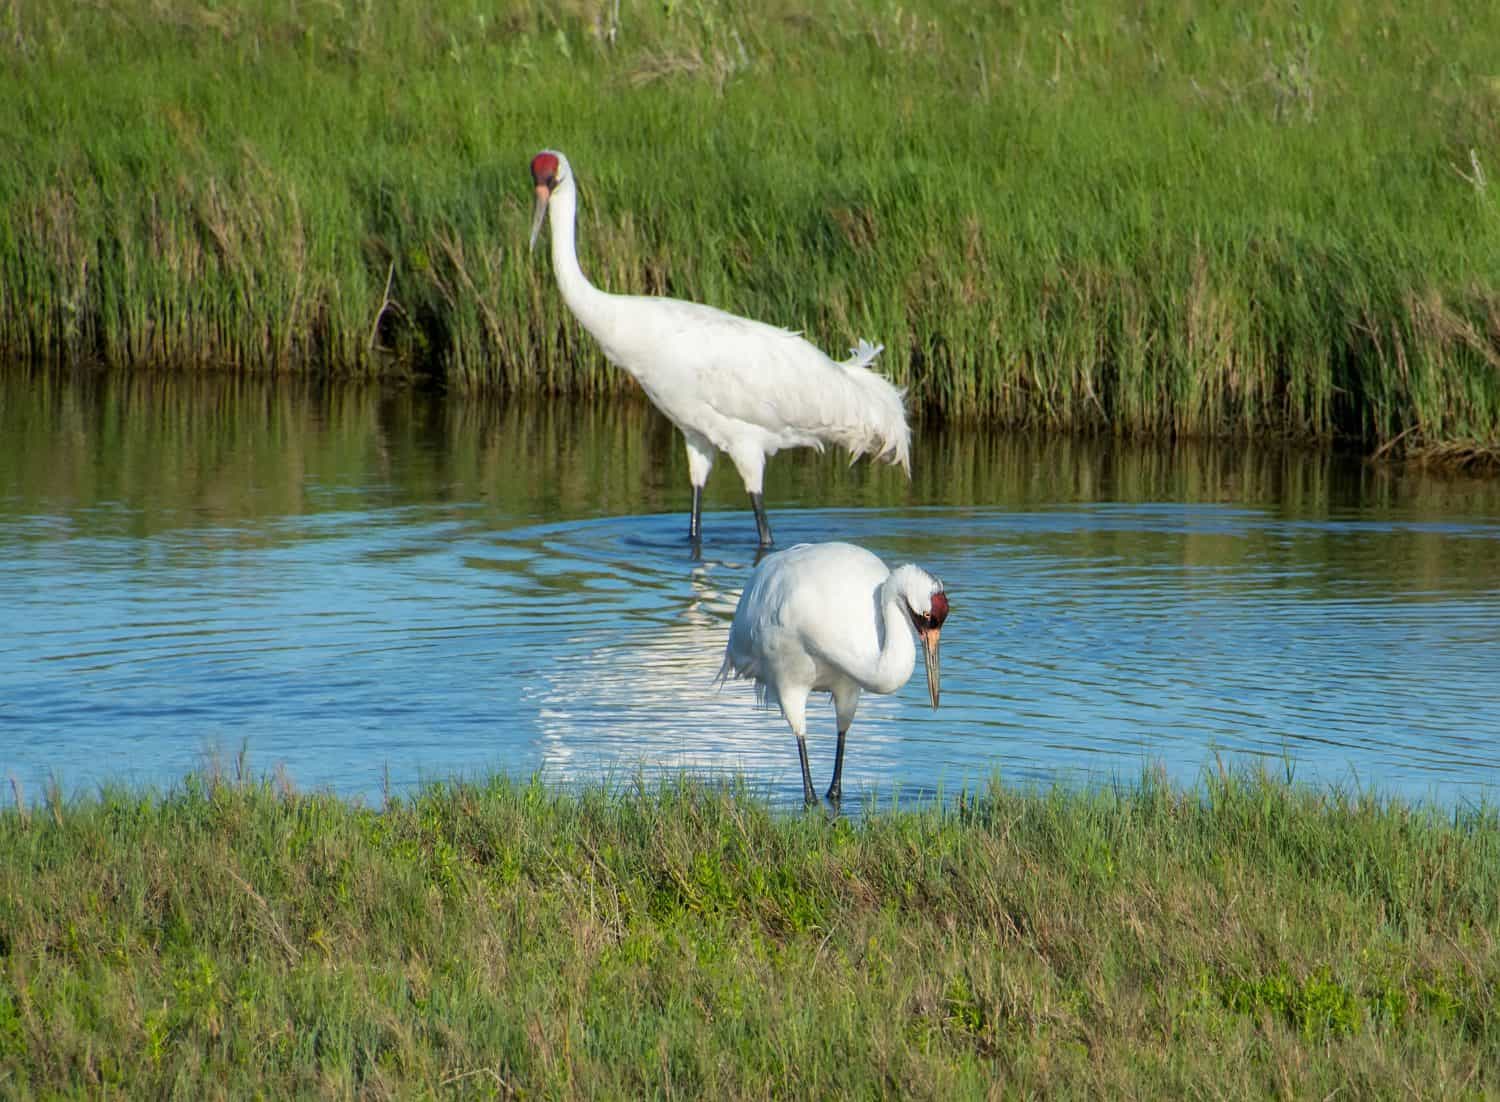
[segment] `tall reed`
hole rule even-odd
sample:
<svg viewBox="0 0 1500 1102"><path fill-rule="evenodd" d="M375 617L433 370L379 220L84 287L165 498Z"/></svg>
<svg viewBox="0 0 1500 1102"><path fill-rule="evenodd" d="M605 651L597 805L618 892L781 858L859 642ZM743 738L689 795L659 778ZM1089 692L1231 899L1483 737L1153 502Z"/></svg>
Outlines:
<svg viewBox="0 0 1500 1102"><path fill-rule="evenodd" d="M385 5L135 0L62 8L21 0L4 13L0 184L0 349L27 357L238 370L433 375L456 387L599 395L630 387L564 313L544 257L527 255L528 155L546 144L567 150L583 183L581 243L586 270L609 290L679 294L803 330L835 353L862 335L886 342L885 369L932 415L1135 434L1277 434L1481 448L1500 442L1500 117L1500 82L1488 44L1500 39L1500 9L1460 0L1418 7L1276 0L1249 11L1183 1L1127 11L1098 0L1044 10L943 0L897 5L774 1L751 10L727 3L396 1Z"/></svg>

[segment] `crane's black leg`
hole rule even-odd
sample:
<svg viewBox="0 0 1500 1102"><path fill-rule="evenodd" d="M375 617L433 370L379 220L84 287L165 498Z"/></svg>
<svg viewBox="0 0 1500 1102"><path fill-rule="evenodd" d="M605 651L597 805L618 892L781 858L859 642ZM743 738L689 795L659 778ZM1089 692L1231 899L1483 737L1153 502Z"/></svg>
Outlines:
<svg viewBox="0 0 1500 1102"><path fill-rule="evenodd" d="M841 775L847 730L839 730L837 738L836 754L832 780L826 798L836 811L841 803Z"/></svg>
<svg viewBox="0 0 1500 1102"><path fill-rule="evenodd" d="M690 519L689 538L690 542L697 544L701 542L701 507L703 486L694 485L692 489L692 506Z"/></svg>
<svg viewBox="0 0 1500 1102"><path fill-rule="evenodd" d="M773 545L773 538L763 502L763 495L758 493L750 493L750 498L755 515L758 529L760 548L766 548Z"/></svg>
<svg viewBox="0 0 1500 1102"><path fill-rule="evenodd" d="M797 742L802 774L805 804L811 807L819 802L812 783L805 737L798 733Z"/></svg>

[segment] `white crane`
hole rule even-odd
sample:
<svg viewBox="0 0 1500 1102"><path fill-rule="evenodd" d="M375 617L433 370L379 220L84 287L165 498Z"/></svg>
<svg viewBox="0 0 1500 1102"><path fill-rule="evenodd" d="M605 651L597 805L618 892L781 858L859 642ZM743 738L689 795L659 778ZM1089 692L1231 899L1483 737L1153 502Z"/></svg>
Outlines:
<svg viewBox="0 0 1500 1102"><path fill-rule="evenodd" d="M727 453L740 473L754 509L761 548L773 543L762 496L765 459L784 447L840 445L856 458L869 452L910 472L910 438L901 391L867 367L882 349L861 341L849 360L837 363L797 334L698 304L669 298L607 294L591 284L581 270L574 247L577 194L573 172L564 154L546 149L531 161L537 203L530 240L533 249L549 207L553 269L564 301L583 327L597 340L607 358L633 375L651 400L684 434L693 496L689 535L695 545L701 538L701 493L719 450Z"/></svg>
<svg viewBox="0 0 1500 1102"><path fill-rule="evenodd" d="M862 691L893 693L909 681L916 661L912 630L923 642L929 695L936 709L940 692L939 638L949 608L943 583L915 564L902 565L891 571L872 552L848 543L800 544L766 557L754 571L735 612L719 677L753 678L762 703L778 703L797 740L806 804L817 803L807 757L805 719L808 696L813 691L830 691L835 705L838 735L834 768L827 798L836 808L841 798L841 772L847 732L853 720Z"/></svg>

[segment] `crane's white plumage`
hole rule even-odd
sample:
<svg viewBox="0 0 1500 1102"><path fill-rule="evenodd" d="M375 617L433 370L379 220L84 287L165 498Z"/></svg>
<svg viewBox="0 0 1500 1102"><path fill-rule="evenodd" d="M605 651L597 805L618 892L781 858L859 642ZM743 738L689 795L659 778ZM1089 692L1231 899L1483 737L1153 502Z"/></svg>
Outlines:
<svg viewBox="0 0 1500 1102"><path fill-rule="evenodd" d="M805 743L806 700L812 691L830 691L835 704L838 735L834 772L827 799L837 804L841 794L841 771L845 739L863 690L883 694L896 691L910 679L915 663L914 631L923 644L930 697L935 708L939 699L939 638L949 607L943 583L913 563L891 570L873 553L848 543L803 544L766 557L755 570L737 605L719 677L753 678L764 703L778 703L797 740L806 801L815 802Z"/></svg>
<svg viewBox="0 0 1500 1102"><path fill-rule="evenodd" d="M861 340L849 359L838 363L795 333L699 304L667 298L608 294L591 285L579 266L575 244L577 189L569 163L562 154L548 149L531 162L538 205L531 235L533 247L544 216L549 217L554 274L566 305L600 345L609 360L633 374L651 400L684 434L694 495L690 535L696 540L700 532L701 491L719 451L727 453L740 473L755 509L762 546L772 542L761 499L765 459L783 448L836 444L854 456L872 455L910 470L910 434L901 390L868 368L882 348Z"/></svg>

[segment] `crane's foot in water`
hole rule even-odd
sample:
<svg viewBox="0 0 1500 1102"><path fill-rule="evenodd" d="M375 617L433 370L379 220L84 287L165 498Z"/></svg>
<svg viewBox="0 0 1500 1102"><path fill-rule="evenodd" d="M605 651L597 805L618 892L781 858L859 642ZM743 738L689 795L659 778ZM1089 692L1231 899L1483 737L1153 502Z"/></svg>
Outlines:
<svg viewBox="0 0 1500 1102"><path fill-rule="evenodd" d="M750 498L757 524L759 543L759 548L763 551L772 547L774 542L771 530L764 506L762 493L750 493Z"/></svg>
<svg viewBox="0 0 1500 1102"><path fill-rule="evenodd" d="M841 805L841 778L843 761L846 742L847 729L838 731L834 769L830 785L826 797L836 814Z"/></svg>
<svg viewBox="0 0 1500 1102"><path fill-rule="evenodd" d="M812 784L805 735L796 735L802 775L804 800L805 807L810 808L817 805L819 801Z"/></svg>
<svg viewBox="0 0 1500 1102"><path fill-rule="evenodd" d="M693 494L688 537L691 544L696 548L701 544L701 519L702 487L695 485L691 488Z"/></svg>

